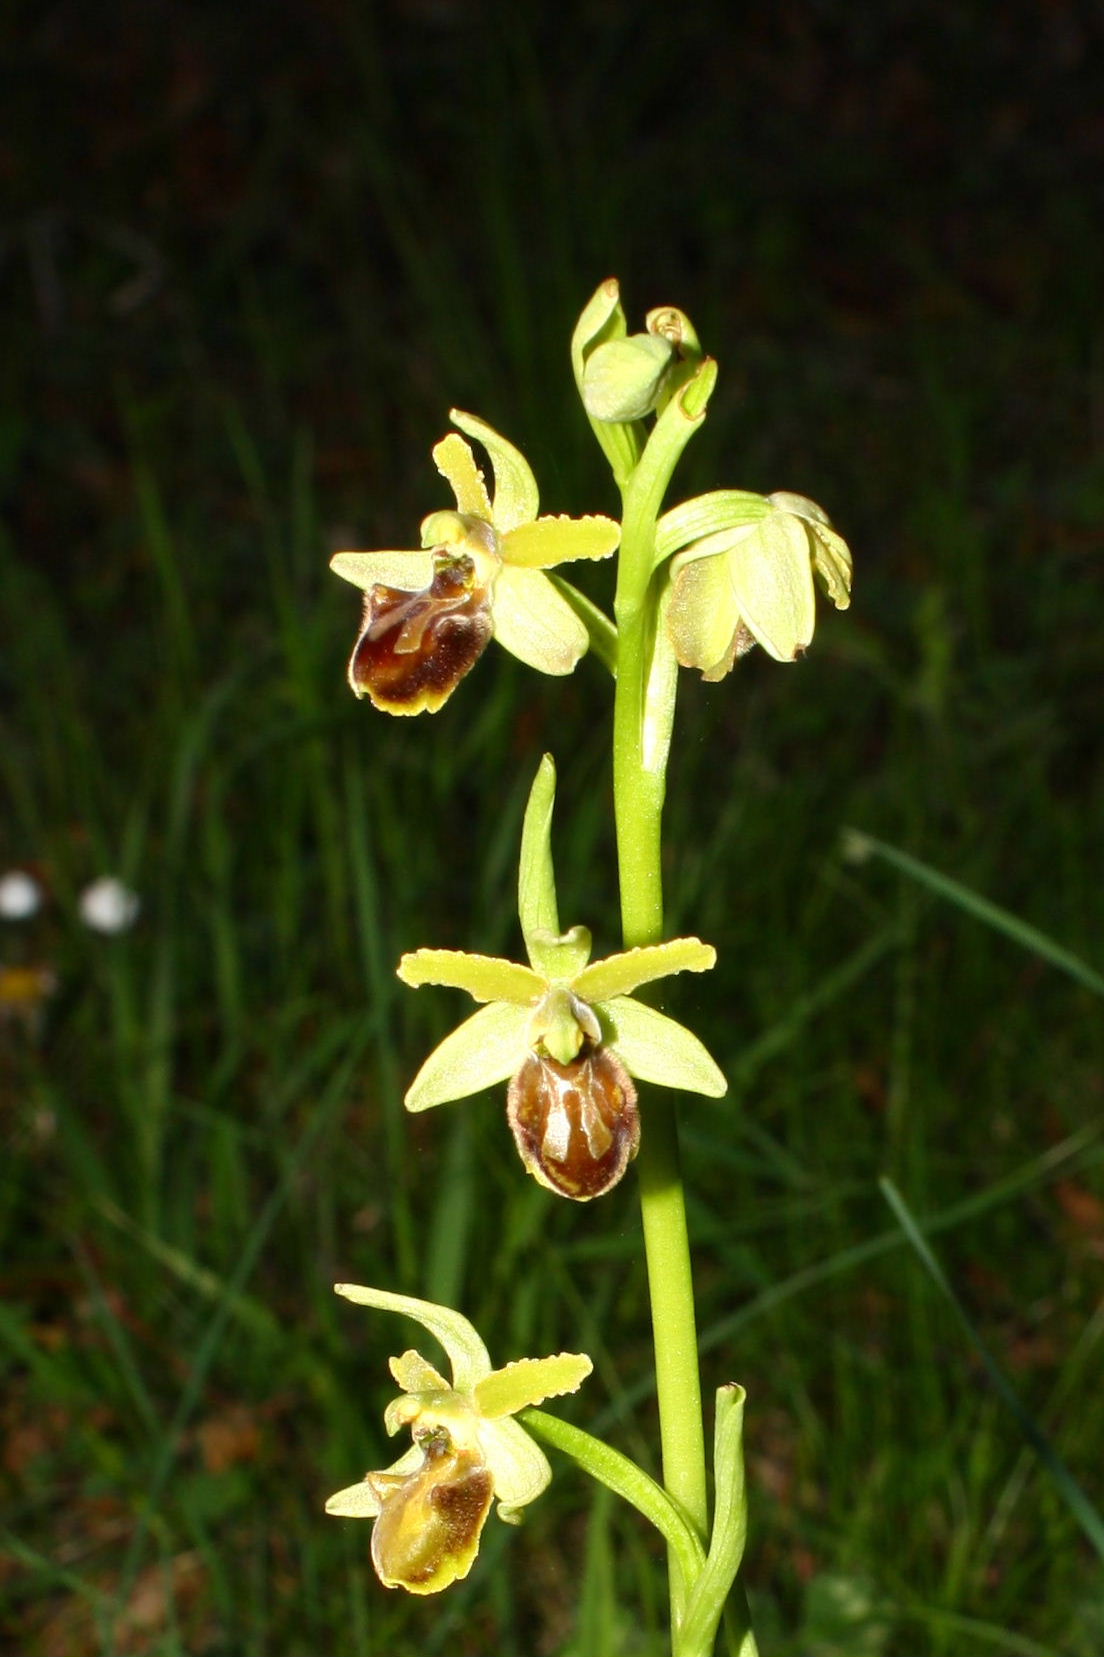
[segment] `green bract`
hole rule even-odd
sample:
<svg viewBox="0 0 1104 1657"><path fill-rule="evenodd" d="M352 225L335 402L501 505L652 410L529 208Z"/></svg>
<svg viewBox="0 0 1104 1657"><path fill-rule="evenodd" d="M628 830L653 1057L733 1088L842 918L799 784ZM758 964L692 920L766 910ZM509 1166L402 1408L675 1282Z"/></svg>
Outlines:
<svg viewBox="0 0 1104 1657"><path fill-rule="evenodd" d="M499 1516L511 1522L548 1486L552 1473L543 1451L512 1417L524 1408L577 1389L593 1367L587 1355L563 1353L541 1359L522 1359L495 1371L477 1331L460 1313L428 1302L356 1285L338 1284L335 1292L359 1304L400 1313L424 1325L444 1346L452 1371L451 1384L415 1350L390 1359L389 1369L403 1391L388 1407L383 1421L390 1436L409 1425L415 1443L388 1468L334 1494L325 1505L331 1515L377 1519L372 1545L373 1561L383 1583L421 1594L437 1592L469 1572L492 1499L497 1499Z"/></svg>
<svg viewBox="0 0 1104 1657"><path fill-rule="evenodd" d="M588 647L588 628L544 572L571 560L607 558L617 548L621 526L607 517L538 516L539 498L536 480L523 454L477 417L453 409L449 416L462 433L481 442L491 459L495 492L490 496L469 444L453 431L433 448L434 462L453 489L457 510L434 512L422 522L420 550L336 553L330 563L334 572L370 594L381 588L421 594L429 591L443 566L468 571L467 591L488 608L493 635L524 663L550 675L570 673ZM371 692L371 686L357 681L354 668L370 627L380 628L380 619L367 611L350 670L354 690ZM416 639L398 650L417 648L425 624Z"/></svg>
<svg viewBox="0 0 1104 1657"><path fill-rule="evenodd" d="M821 507L802 496L780 491L766 498L725 490L673 510L659 522L656 556L674 555L666 624L680 664L700 669L707 680L719 680L730 671L736 658L757 642L777 661L793 661L811 642L815 624L814 573L838 609L850 603L851 557L846 542L831 526Z"/></svg>

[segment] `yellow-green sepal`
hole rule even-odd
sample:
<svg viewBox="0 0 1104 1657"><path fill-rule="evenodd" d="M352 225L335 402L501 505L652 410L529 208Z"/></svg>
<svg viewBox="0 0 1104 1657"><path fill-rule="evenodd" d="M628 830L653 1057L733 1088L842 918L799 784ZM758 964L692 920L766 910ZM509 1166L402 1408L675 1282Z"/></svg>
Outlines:
<svg viewBox="0 0 1104 1657"><path fill-rule="evenodd" d="M708 536L730 529L736 529L764 518L772 511L772 500L757 493L732 489L724 489L709 492L681 503L665 512L657 522L655 544L655 562L657 566L666 559Z"/></svg>
<svg viewBox="0 0 1104 1657"><path fill-rule="evenodd" d="M793 514L805 523L809 532L814 568L827 594L837 609L849 608L852 574L852 560L850 550L844 538L832 527L828 516L820 506L808 498L791 492L773 492L769 498L775 507Z"/></svg>
<svg viewBox="0 0 1104 1657"><path fill-rule="evenodd" d="M425 1061L404 1096L404 1107L413 1114L481 1091L511 1077L528 1048L527 1034L531 1011L524 1007L497 1001L483 1007L446 1036Z"/></svg>
<svg viewBox="0 0 1104 1657"><path fill-rule="evenodd" d="M551 849L551 825L556 789L556 772L553 757L546 753L540 761L530 792L523 821L518 880L518 914L527 949L531 936L555 936L559 931L558 907ZM534 970L541 970L533 960Z"/></svg>
<svg viewBox="0 0 1104 1657"><path fill-rule="evenodd" d="M356 1304L394 1312L418 1323L436 1338L448 1356L452 1370L454 1388L461 1391L472 1390L481 1378L491 1373L489 1353L473 1325L453 1309L412 1297L360 1285L342 1283L334 1285L335 1293Z"/></svg>
<svg viewBox="0 0 1104 1657"><path fill-rule="evenodd" d="M700 669L707 679L729 670L734 637L742 619L725 556L695 557L696 545L677 556L672 567L673 581L664 606L665 624L678 661L681 665Z"/></svg>
<svg viewBox="0 0 1104 1657"><path fill-rule="evenodd" d="M578 925L560 934L551 839L551 829L556 783L555 763L551 755L543 755L531 788L524 818L519 862L518 911L525 947L533 969L546 983L572 980L590 959L591 936L587 928Z"/></svg>
<svg viewBox="0 0 1104 1657"><path fill-rule="evenodd" d="M618 668L618 639L617 628L603 610L571 583L553 572L548 576L549 581L570 606L586 629L591 651L616 680Z"/></svg>
<svg viewBox="0 0 1104 1657"><path fill-rule="evenodd" d="M494 611L494 634L500 644L528 666L549 675L562 676L571 672L586 652L589 641L588 630L573 608L554 587L550 577L540 569L527 569L505 562L499 570L495 584Z"/></svg>
<svg viewBox="0 0 1104 1657"><path fill-rule="evenodd" d="M586 408L585 373L587 361L594 351L607 342L625 339L628 330L616 279L610 278L601 284L582 311L573 333L571 345L571 358L577 390ZM643 450L645 435L642 425L636 422L608 422L595 419L587 413L591 427L610 464L615 480L619 486L623 485L633 470Z"/></svg>
<svg viewBox="0 0 1104 1657"><path fill-rule="evenodd" d="M631 1074L641 1080L710 1097L721 1097L727 1090L728 1082L700 1039L680 1023L651 1007L626 996L595 1004L604 1026L608 1027L607 1037Z"/></svg>
<svg viewBox="0 0 1104 1657"><path fill-rule="evenodd" d="M775 511L735 539L728 553L729 573L741 618L764 649L779 662L791 662L810 644L815 626L815 599L810 531L804 521L786 512Z"/></svg>
<svg viewBox="0 0 1104 1657"><path fill-rule="evenodd" d="M494 492L490 515L497 532L503 534L536 518L539 507L539 490L530 465L521 452L485 422L473 415L454 408L449 417L456 427L467 436L481 443L491 459L494 481Z"/></svg>
<svg viewBox="0 0 1104 1657"><path fill-rule="evenodd" d="M485 1377L475 1388L474 1401L483 1419L494 1424L494 1432L482 1435L488 1464L494 1476L495 1492L499 1500L498 1516L508 1522L518 1522L521 1509L541 1494L551 1480L551 1469L542 1450L513 1416L519 1410L553 1396L574 1392L594 1368L587 1355L563 1353L543 1359L517 1361Z"/></svg>
<svg viewBox="0 0 1104 1657"><path fill-rule="evenodd" d="M493 1433L484 1434L484 1451L487 1465L493 1476L495 1493L499 1498L497 1509L498 1516L508 1523L518 1524L521 1520L523 1508L541 1495L550 1483L552 1476L551 1468L543 1451L515 1419L508 1417L495 1421Z"/></svg>

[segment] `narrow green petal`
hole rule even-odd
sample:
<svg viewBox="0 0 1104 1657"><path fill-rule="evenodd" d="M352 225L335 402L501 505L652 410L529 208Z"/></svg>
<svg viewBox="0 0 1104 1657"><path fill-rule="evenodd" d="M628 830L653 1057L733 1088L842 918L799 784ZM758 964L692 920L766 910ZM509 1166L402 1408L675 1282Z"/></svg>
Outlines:
<svg viewBox="0 0 1104 1657"><path fill-rule="evenodd" d="M502 555L507 563L524 568L551 568L566 562L584 559L596 560L610 556L617 548L620 538L620 525L614 520L596 514L576 519L566 515L542 517L514 528L502 538Z"/></svg>
<svg viewBox="0 0 1104 1657"><path fill-rule="evenodd" d="M429 586L433 578L433 552L426 550L371 552L341 551L331 557L330 568L343 579L366 591L373 585L382 585L415 592Z"/></svg>
<svg viewBox="0 0 1104 1657"><path fill-rule="evenodd" d="M435 465L452 487L459 513L478 517L490 522L492 515L490 500L481 471L477 467L473 453L469 445L455 433L450 433L435 446L432 452Z"/></svg>
<svg viewBox="0 0 1104 1657"><path fill-rule="evenodd" d="M527 1051L526 1036L530 1014L526 1008L496 1001L480 1009L445 1038L426 1060L406 1093L404 1104L409 1111L418 1112L446 1102L463 1098L505 1080L512 1075Z"/></svg>
<svg viewBox="0 0 1104 1657"><path fill-rule="evenodd" d="M740 614L759 643L778 661L791 662L812 640L815 622L815 601L809 528L804 521L787 513L776 512L738 540L725 558Z"/></svg>
<svg viewBox="0 0 1104 1657"><path fill-rule="evenodd" d="M450 418L460 430L483 445L491 459L494 476L494 494L492 520L497 531L504 534L536 518L539 505L539 493L534 475L526 459L517 449L486 423L474 416L455 409L450 411Z"/></svg>
<svg viewBox="0 0 1104 1657"><path fill-rule="evenodd" d="M680 664L706 672L724 660L742 618L723 555L693 559L677 569L667 612L668 633Z"/></svg>
<svg viewBox="0 0 1104 1657"><path fill-rule="evenodd" d="M517 1510L536 1499L551 1482L551 1468L543 1451L514 1419L507 1417L500 1420L489 1421L480 1426L479 1441L487 1465L493 1477L495 1494L499 1502L498 1514L508 1522L516 1521Z"/></svg>
<svg viewBox="0 0 1104 1657"><path fill-rule="evenodd" d="M586 1354L561 1353L547 1358L518 1360L482 1379L475 1388L475 1401L481 1415L490 1420L512 1415L528 1405L535 1405L550 1397L575 1392L594 1367L591 1360Z"/></svg>
<svg viewBox="0 0 1104 1657"><path fill-rule="evenodd" d="M491 1372L489 1354L473 1325L459 1313L449 1308L411 1297L355 1284L335 1284L335 1292L354 1303L375 1309L395 1312L420 1324L436 1337L449 1357L455 1389L470 1392L479 1380Z"/></svg>
<svg viewBox="0 0 1104 1657"><path fill-rule="evenodd" d="M433 1366L416 1351L411 1349L389 1360L389 1368L394 1378L404 1393L418 1393L450 1390L448 1383Z"/></svg>
<svg viewBox="0 0 1104 1657"><path fill-rule="evenodd" d="M463 989L479 1002L504 1002L520 1006L529 1006L544 993L546 986L544 979L524 965L500 958L449 950L420 949L402 956L396 974L411 988L431 984Z"/></svg>
<svg viewBox="0 0 1104 1657"><path fill-rule="evenodd" d="M571 984L577 995L592 1003L630 994L637 987L660 978L683 971L701 972L712 968L716 960L716 949L693 937L670 940L661 944L640 947L599 960L586 967Z"/></svg>
<svg viewBox="0 0 1104 1657"><path fill-rule="evenodd" d="M611 1044L631 1074L642 1080L677 1089L720 1098L727 1090L727 1081L699 1039L682 1025L656 1010L628 997L619 997L600 1005L597 1009L610 1024Z"/></svg>
<svg viewBox="0 0 1104 1657"><path fill-rule="evenodd" d="M503 646L527 665L550 675L563 675L571 672L586 651L589 640L586 627L541 571L513 568L506 563L500 572L494 589L493 606L494 635Z"/></svg>

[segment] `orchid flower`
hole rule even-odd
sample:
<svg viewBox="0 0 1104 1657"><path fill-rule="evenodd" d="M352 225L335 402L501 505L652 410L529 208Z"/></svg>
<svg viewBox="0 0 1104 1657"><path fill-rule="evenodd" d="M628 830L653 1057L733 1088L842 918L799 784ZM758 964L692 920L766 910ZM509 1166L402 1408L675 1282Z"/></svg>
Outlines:
<svg viewBox="0 0 1104 1657"><path fill-rule="evenodd" d="M538 516L539 498L536 480L523 454L477 417L453 410L450 417L460 431L482 443L491 460L495 490L490 496L469 444L454 431L434 447L433 460L454 491L456 510L434 512L422 522L420 551L337 552L330 568L365 592L363 620L347 672L352 690L385 711L400 715L438 711L493 637L524 663L550 675L569 674L587 649L591 637L582 615L590 608L580 594L574 606L545 572L570 560L607 558L618 546L621 526L607 517Z"/></svg>
<svg viewBox="0 0 1104 1657"><path fill-rule="evenodd" d="M451 1383L414 1349L390 1359L389 1369L403 1391L388 1405L383 1422L389 1435L410 1426L414 1443L385 1471L373 1472L329 1498L325 1510L335 1516L375 1519L371 1548L373 1564L383 1584L423 1595L437 1592L469 1574L493 1500L500 1518L516 1524L523 1508L537 1498L551 1481L551 1469L543 1451L513 1417L520 1409L576 1390L593 1368L587 1355L563 1353L541 1359L521 1359L495 1371L479 1334L458 1312L431 1303L357 1285L337 1284L334 1291L355 1303L400 1313L422 1324L443 1346L451 1364Z"/></svg>
<svg viewBox="0 0 1104 1657"><path fill-rule="evenodd" d="M667 512L657 525L657 550L660 556L675 551L665 623L679 663L700 669L706 681L718 681L730 672L736 659L757 643L779 662L793 661L811 642L815 624L814 573L838 610L850 605L851 552L822 509L804 496L781 491L766 497L720 490Z"/></svg>

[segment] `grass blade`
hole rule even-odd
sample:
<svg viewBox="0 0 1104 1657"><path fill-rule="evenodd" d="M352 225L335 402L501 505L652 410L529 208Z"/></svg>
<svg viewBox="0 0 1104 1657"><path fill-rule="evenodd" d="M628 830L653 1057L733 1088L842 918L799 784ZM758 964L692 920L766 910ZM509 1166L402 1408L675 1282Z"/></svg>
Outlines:
<svg viewBox="0 0 1104 1657"><path fill-rule="evenodd" d="M911 855L860 831L848 828L843 831L843 854L849 861L860 862L871 856L877 856L948 901L1059 969L1096 994L1104 995L1104 977L1080 958L1022 919Z"/></svg>
<svg viewBox="0 0 1104 1657"><path fill-rule="evenodd" d="M1035 1450L1067 1505L1098 1554L1104 1561L1104 1522L1035 1419L1024 1407L957 1296L899 1191L890 1179L882 1177L879 1186L905 1235L934 1282L946 1298L985 1367L995 1390L1010 1410L1026 1440Z"/></svg>

